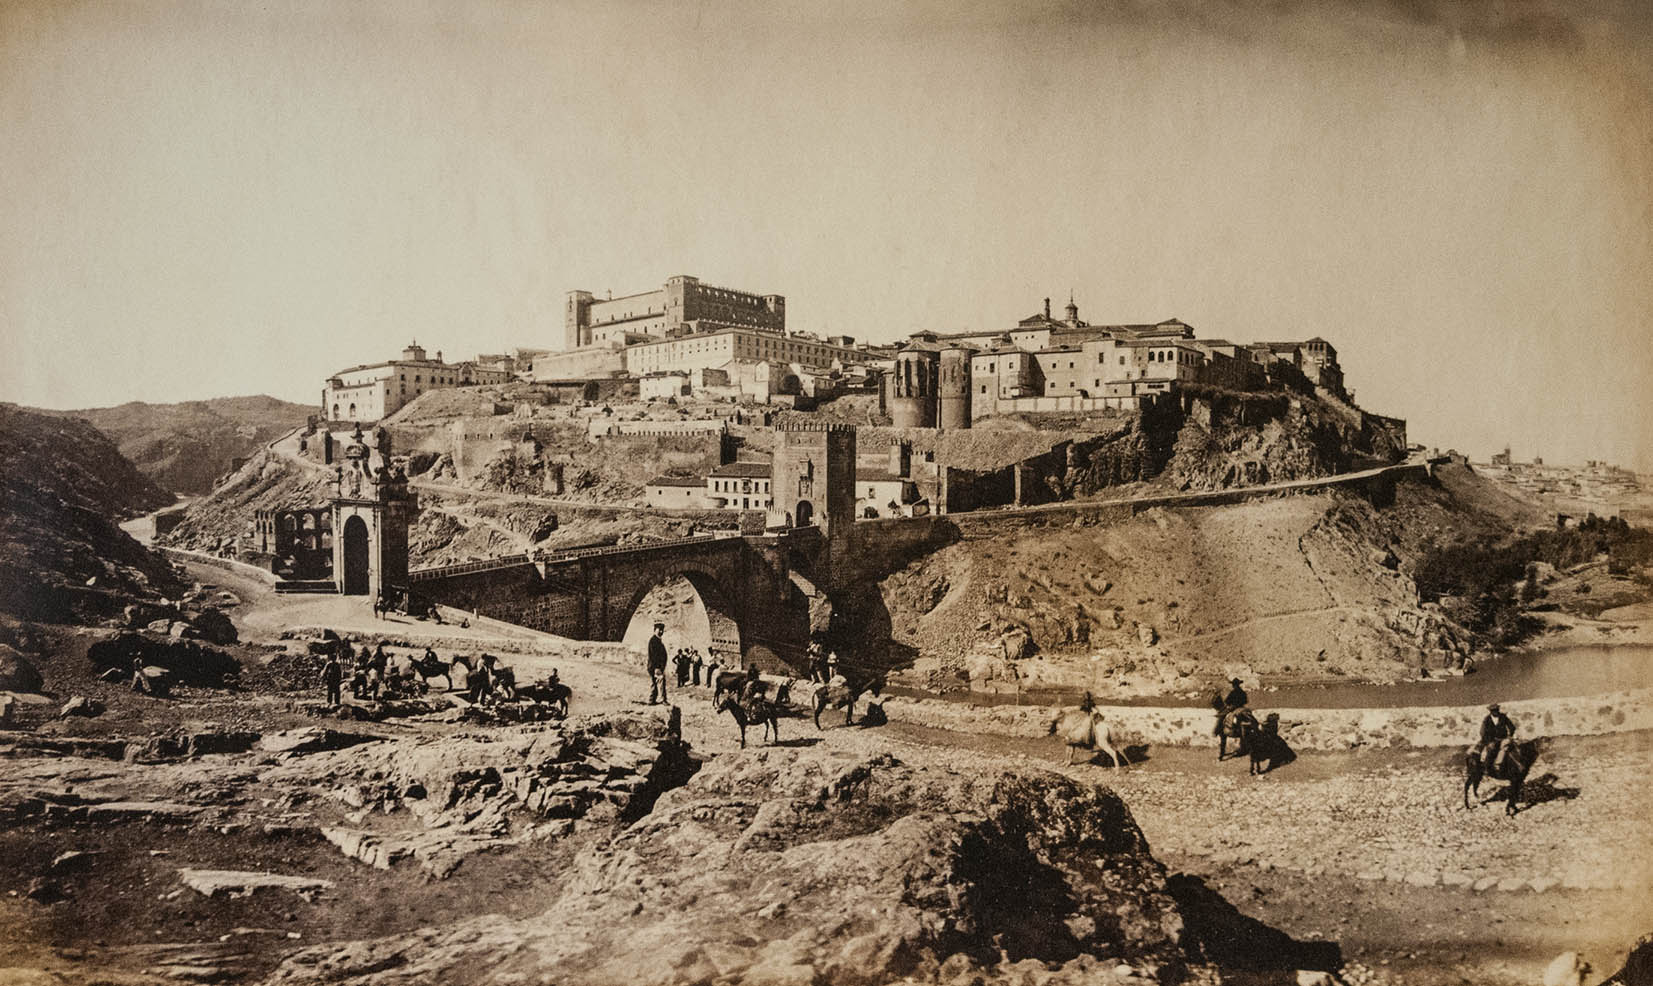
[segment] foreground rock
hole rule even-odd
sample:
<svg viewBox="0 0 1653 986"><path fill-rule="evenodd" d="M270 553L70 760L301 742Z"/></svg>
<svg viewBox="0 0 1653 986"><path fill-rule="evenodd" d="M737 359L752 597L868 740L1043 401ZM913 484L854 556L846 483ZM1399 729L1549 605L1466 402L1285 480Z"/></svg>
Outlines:
<svg viewBox="0 0 1653 986"><path fill-rule="evenodd" d="M27 692L32 693L41 691L44 683L40 671L17 650L5 644L0 644L0 691Z"/></svg>
<svg viewBox="0 0 1653 986"><path fill-rule="evenodd" d="M262 872L196 869L184 868L179 871L181 881L188 887L208 897L227 893L236 895L247 894L260 889L279 889L306 893L333 888L332 881L309 877Z"/></svg>
<svg viewBox="0 0 1653 986"><path fill-rule="evenodd" d="M323 825L321 835L345 854L382 870L410 858L432 876L446 877L472 852L569 834L577 823L602 827L629 822L647 812L661 793L684 782L694 769L686 747L665 721L653 716L635 714L571 720L568 724L517 733L474 733L415 740L363 742L372 739L313 727L264 737L261 748L297 757L260 775L261 782L297 792L321 783L331 787L330 797L348 809L349 825ZM396 817L406 811L422 823L412 828Z"/></svg>
<svg viewBox="0 0 1653 986"><path fill-rule="evenodd" d="M605 983L793 982L882 983L906 976L951 982L1024 970L1045 982L1111 982L1168 977L1211 982L1204 967L1189 967L1180 944L1184 923L1158 864L1122 801L1104 787L1079 784L1053 774L971 774L817 751L756 750L718 758L683 787L661 796L652 813L579 861L544 914L518 922L491 917L378 941L310 948L287 959L272 983L348 982L363 985L429 981Z"/></svg>

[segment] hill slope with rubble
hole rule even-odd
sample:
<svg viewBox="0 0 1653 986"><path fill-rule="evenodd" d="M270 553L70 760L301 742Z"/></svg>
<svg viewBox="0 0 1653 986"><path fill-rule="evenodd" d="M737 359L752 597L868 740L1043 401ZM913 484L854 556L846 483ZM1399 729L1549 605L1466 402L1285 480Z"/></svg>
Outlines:
<svg viewBox="0 0 1653 986"><path fill-rule="evenodd" d="M42 415L0 403L0 611L27 618L57 621L118 610L124 596L147 596L174 586L175 578L168 564L120 530L116 521L169 504L174 498L141 475L107 436L83 420Z"/></svg>
<svg viewBox="0 0 1653 986"><path fill-rule="evenodd" d="M156 485L168 490L188 494L208 493L215 478L227 472L233 458L243 458L273 439L305 423L313 408L263 395L163 404L132 402L113 407L37 413L85 419L116 442L122 454Z"/></svg>
<svg viewBox="0 0 1653 986"><path fill-rule="evenodd" d="M1454 666L1485 643L1441 606L1420 596L1413 574L1442 541L1496 541L1548 519L1533 507L1513 499L1462 465L1437 468L1437 479L1400 481L1390 502L1377 503L1346 490L1281 497L1230 506L1150 510L1127 520L1105 523L1094 516L1011 516L968 524L965 537L883 579L878 588L896 646L917 660L918 682L933 687L957 686L967 678L1093 689L1100 694L1189 688L1230 677L1319 680L1344 676L1389 680Z"/></svg>

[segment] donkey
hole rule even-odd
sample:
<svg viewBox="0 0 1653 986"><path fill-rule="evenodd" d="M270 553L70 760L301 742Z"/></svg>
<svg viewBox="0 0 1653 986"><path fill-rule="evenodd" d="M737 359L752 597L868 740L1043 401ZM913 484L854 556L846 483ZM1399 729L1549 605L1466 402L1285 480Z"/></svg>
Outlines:
<svg viewBox="0 0 1653 986"><path fill-rule="evenodd" d="M746 745L746 731L749 725L762 724L765 737L772 737L772 742L778 743L778 719L775 708L772 704L761 698L754 698L748 703L742 703L731 693L725 695L718 701L717 710L729 712L734 719L740 731L740 745L743 750Z"/></svg>

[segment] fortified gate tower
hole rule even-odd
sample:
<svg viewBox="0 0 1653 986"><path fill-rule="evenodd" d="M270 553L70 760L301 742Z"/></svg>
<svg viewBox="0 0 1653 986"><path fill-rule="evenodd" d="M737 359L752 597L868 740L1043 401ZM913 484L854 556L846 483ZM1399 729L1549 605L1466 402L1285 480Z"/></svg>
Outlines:
<svg viewBox="0 0 1653 986"><path fill-rule="evenodd" d="M856 429L851 425L823 423L797 424L777 424L772 468L772 505L768 520L769 527L818 528L826 540L829 553L836 547L847 547L855 524Z"/></svg>
<svg viewBox="0 0 1653 986"><path fill-rule="evenodd" d="M359 425L342 453L342 462L335 470L335 493L332 503L334 579L340 594L374 596L387 589L407 590L409 558L408 530L418 508L416 494L410 493L404 470L391 464L389 433L379 429L376 449L365 443Z"/></svg>

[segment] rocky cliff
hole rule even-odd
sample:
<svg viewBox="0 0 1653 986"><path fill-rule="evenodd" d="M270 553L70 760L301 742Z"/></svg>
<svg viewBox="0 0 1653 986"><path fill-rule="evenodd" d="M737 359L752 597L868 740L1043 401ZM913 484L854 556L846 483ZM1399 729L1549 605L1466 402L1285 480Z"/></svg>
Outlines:
<svg viewBox="0 0 1653 986"><path fill-rule="evenodd" d="M118 611L129 596L149 597L178 587L170 566L119 529L115 521L166 505L174 498L143 477L104 434L84 421L38 414L0 403L0 611L31 619L61 621Z"/></svg>
<svg viewBox="0 0 1653 986"><path fill-rule="evenodd" d="M332 471L318 467L308 467L302 463L266 450L254 452L247 463L208 496L193 502L176 528L162 540L165 544L216 554L228 554L236 550L238 537L251 532L256 512L261 509L277 509L324 505L333 494ZM256 548L248 542L242 548Z"/></svg>
<svg viewBox="0 0 1653 986"><path fill-rule="evenodd" d="M115 440L120 450L147 477L161 488L187 494L207 493L216 477L228 472L233 458L244 458L273 439L305 423L314 408L260 395L163 404L132 402L113 407L39 413L83 418Z"/></svg>
<svg viewBox="0 0 1653 986"><path fill-rule="evenodd" d="M390 939L318 946L289 957L270 982L384 984L423 981L609 983L885 983L904 978L946 982L1016 981L1035 972L1043 983L1211 982L1210 970L1190 964L1183 949L1184 921L1165 876L1124 804L1107 788L1076 783L1056 774L974 773L908 766L886 755L865 760L843 753L773 749L718 757L682 787L662 795L650 814L577 860L540 915L520 920L486 917Z"/></svg>
<svg viewBox="0 0 1653 986"><path fill-rule="evenodd" d="M896 649L917 657L921 679L933 686L997 679L1001 687L1059 685L1109 692L1117 688L1178 689L1195 687L1214 677L1260 674L1318 679L1346 676L1391 679L1455 665L1481 642L1420 595L1411 574L1439 536L1498 538L1535 518L1464 467L1444 467L1435 480L1402 481L1386 503L1347 492L1329 492L1215 507L1151 511L1127 518L1091 514L959 519L961 539L881 580L879 589Z"/></svg>

